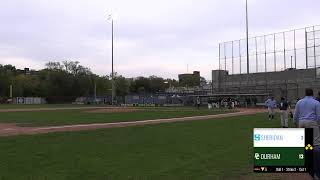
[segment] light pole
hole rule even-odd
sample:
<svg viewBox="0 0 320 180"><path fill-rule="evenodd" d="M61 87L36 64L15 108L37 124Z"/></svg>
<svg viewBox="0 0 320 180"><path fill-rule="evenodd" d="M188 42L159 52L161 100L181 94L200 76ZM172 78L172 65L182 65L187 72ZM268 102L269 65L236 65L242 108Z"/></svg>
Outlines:
<svg viewBox="0 0 320 180"><path fill-rule="evenodd" d="M248 4L247 0L246 1L246 41L247 57L247 74L249 74L249 32L248 28L249 30L248 23Z"/></svg>
<svg viewBox="0 0 320 180"><path fill-rule="evenodd" d="M111 104L114 105L115 90L114 85L114 64L113 66L114 62L114 50L113 52L114 47L113 43L114 35L114 17L111 15L108 16L108 21L111 22L112 38L112 72L111 76L112 80L112 97Z"/></svg>

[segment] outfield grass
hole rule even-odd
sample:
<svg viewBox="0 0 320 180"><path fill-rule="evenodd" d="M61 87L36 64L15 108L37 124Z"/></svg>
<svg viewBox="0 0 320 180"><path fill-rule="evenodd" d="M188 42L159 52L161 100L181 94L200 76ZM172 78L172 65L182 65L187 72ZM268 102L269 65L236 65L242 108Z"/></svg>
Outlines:
<svg viewBox="0 0 320 180"><path fill-rule="evenodd" d="M103 106L101 105L86 105L68 104L29 104L31 105L25 104L0 104L0 109L30 109L47 108L65 108L82 107L90 107Z"/></svg>
<svg viewBox="0 0 320 180"><path fill-rule="evenodd" d="M18 123L19 126L37 126L60 125L79 124L96 123L100 123L132 121L144 120L159 119L167 118L184 117L194 116L219 114L223 113L234 112L229 110L214 110L210 111L205 109L197 110L194 108L142 108L143 110L134 112L102 113L89 113L88 110L66 110L48 111L26 112L0 112L0 122L7 123Z"/></svg>
<svg viewBox="0 0 320 180"><path fill-rule="evenodd" d="M256 127L279 127L280 121L267 121L265 113L252 116L233 117L221 119L164 124L80 132L56 133L41 135L21 136L0 138L0 179L17 180L23 180L27 179L38 180L112 180L122 179L139 180L182 180L186 179L195 180L234 179L255 177L252 172L252 129Z"/></svg>

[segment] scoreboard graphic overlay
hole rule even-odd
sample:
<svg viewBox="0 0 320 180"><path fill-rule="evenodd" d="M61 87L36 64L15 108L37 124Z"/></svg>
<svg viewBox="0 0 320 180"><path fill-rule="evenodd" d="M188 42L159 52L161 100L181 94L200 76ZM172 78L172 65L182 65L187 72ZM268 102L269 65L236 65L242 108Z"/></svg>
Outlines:
<svg viewBox="0 0 320 180"><path fill-rule="evenodd" d="M254 161L254 172L261 173L309 173L313 176L313 129L295 128L255 128L253 134L253 141L254 151L253 155Z"/></svg>

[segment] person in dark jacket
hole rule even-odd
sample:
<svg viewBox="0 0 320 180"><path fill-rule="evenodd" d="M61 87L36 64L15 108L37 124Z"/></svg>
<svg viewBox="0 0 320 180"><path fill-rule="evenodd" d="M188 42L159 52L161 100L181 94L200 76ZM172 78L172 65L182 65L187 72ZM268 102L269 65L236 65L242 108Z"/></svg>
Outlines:
<svg viewBox="0 0 320 180"><path fill-rule="evenodd" d="M295 107L294 120L296 125L300 128L312 128L313 130L313 141L314 149L313 147L314 155L314 170L315 174L314 179L315 179L319 180L320 172L320 127L319 129L320 122L320 104L313 96L313 90L309 88L308 87L305 91L306 96L302 99L298 101Z"/></svg>
<svg viewBox="0 0 320 180"><path fill-rule="evenodd" d="M314 152L315 160L315 170L317 178L320 179L320 146L316 146L314 150L315 154ZM316 98L316 100L320 102L320 92L319 90L318 95ZM320 130L320 123L318 120L318 124Z"/></svg>
<svg viewBox="0 0 320 180"><path fill-rule="evenodd" d="M319 90L318 95L316 98L316 100L320 102L320 92Z"/></svg>
<svg viewBox="0 0 320 180"><path fill-rule="evenodd" d="M287 113L288 107L288 102L284 99L286 98L282 97L279 105L280 113L281 124L282 128L288 128L288 111Z"/></svg>

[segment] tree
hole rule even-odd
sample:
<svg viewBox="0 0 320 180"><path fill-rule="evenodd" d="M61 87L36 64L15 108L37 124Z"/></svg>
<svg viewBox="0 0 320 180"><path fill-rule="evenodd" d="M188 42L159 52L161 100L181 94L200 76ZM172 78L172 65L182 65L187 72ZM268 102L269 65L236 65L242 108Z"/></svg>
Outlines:
<svg viewBox="0 0 320 180"><path fill-rule="evenodd" d="M135 79L134 78L133 84L132 82L130 90L135 93L146 93L150 91L150 80L147 78L143 77L139 77Z"/></svg>
<svg viewBox="0 0 320 180"><path fill-rule="evenodd" d="M115 79L116 95L119 96L126 96L129 92L129 81L128 83L127 79L120 75L121 76L116 76Z"/></svg>
<svg viewBox="0 0 320 180"><path fill-rule="evenodd" d="M90 69L81 65L78 61L69 61L57 62L53 61L45 64L46 68L30 74L25 74L23 70L16 69L13 65L0 65L0 96L5 97L9 97L9 88L12 83L14 96L33 96L46 97L51 100L48 102L72 102L76 97L85 96L94 96L94 88L96 84L96 96L111 96L111 75L107 76L100 76L92 73ZM170 85L176 87L179 85L177 80L171 79L165 79L156 76L132 78L128 79L114 72L114 77L116 92L117 96L125 96L130 93L151 93L151 94L165 91Z"/></svg>
<svg viewBox="0 0 320 180"><path fill-rule="evenodd" d="M207 84L207 82L205 78L204 77L200 77L200 85L202 85L202 86Z"/></svg>
<svg viewBox="0 0 320 180"><path fill-rule="evenodd" d="M76 75L88 75L92 74L92 73L89 68L87 68L78 64L80 63L77 61L63 61L63 64L65 68L65 72L66 71L71 74Z"/></svg>
<svg viewBox="0 0 320 180"><path fill-rule="evenodd" d="M27 97L30 96L38 96L39 92L38 93L39 82L40 82L38 78L39 77L27 76L23 74L19 74L21 75L16 76L14 80L13 87L13 92L15 96Z"/></svg>
<svg viewBox="0 0 320 180"><path fill-rule="evenodd" d="M152 93L154 93L162 91L162 92L164 91L166 87L165 80L163 78L155 76L150 76L149 79L150 87L149 91Z"/></svg>
<svg viewBox="0 0 320 180"><path fill-rule="evenodd" d="M12 83L14 79L14 77L16 73L16 68L14 66L10 65L1 65L0 63L0 96L3 96L8 97L9 95L9 88Z"/></svg>
<svg viewBox="0 0 320 180"><path fill-rule="evenodd" d="M62 71L63 70L63 66L59 63L61 62L49 62L45 64L46 68L46 69L51 70L57 71L58 70Z"/></svg>
<svg viewBox="0 0 320 180"><path fill-rule="evenodd" d="M94 75L94 80L96 84L97 96L100 96L111 95L111 90L110 92L111 86L111 79L110 81L109 76L100 76Z"/></svg>

